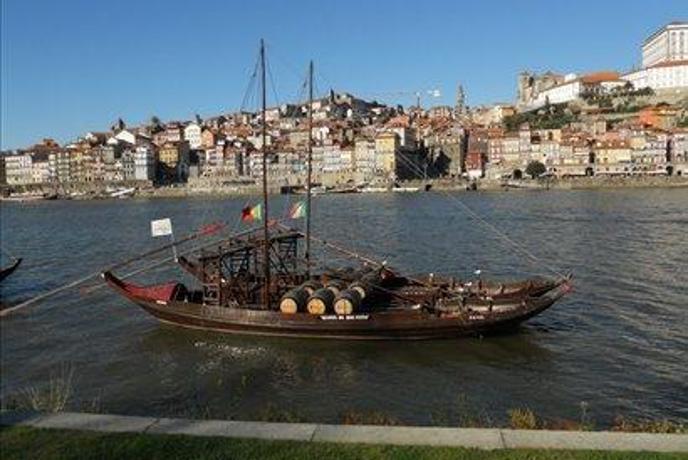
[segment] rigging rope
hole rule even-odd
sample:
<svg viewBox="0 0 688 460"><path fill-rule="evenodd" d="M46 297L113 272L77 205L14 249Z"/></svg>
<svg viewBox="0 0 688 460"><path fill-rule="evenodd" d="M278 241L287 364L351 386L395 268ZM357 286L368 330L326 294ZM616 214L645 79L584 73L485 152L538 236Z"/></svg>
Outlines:
<svg viewBox="0 0 688 460"><path fill-rule="evenodd" d="M446 191L439 191L456 203L477 221L493 232L517 251L550 271L558 276L563 277L567 276L558 270L552 267L536 256L523 246L512 239L505 233L489 222L481 216L457 197ZM405 158L402 154L397 157L405 161L406 166L418 174L423 172L415 163Z"/></svg>
<svg viewBox="0 0 688 460"><path fill-rule="evenodd" d="M281 105L279 97L277 93L276 85L275 85L271 68L270 61L266 59L267 68L270 84L272 87L273 96L275 99L275 103L278 108Z"/></svg>
<svg viewBox="0 0 688 460"><path fill-rule="evenodd" d="M249 82L245 91L240 110L243 112L251 102L254 94L254 86L256 85L258 72L260 63L260 58L261 57L257 56L253 71L249 79Z"/></svg>

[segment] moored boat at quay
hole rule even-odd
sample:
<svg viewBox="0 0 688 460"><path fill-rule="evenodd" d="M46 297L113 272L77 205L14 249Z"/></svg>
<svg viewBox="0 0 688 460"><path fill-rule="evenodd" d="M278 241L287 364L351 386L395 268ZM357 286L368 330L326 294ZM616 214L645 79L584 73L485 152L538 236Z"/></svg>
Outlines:
<svg viewBox="0 0 688 460"><path fill-rule="evenodd" d="M394 276L393 281L400 284L394 290L375 285L374 290L379 290L367 303L361 304L349 314L338 314L332 310L332 300L323 314L312 314L299 304L296 311L288 313L261 303L237 304L230 299L224 302L204 302L204 290L189 290L183 284L174 282L160 285L140 286L123 281L108 271L102 276L113 289L163 322L190 328L242 334L309 338L366 340L399 339L413 340L446 338L503 332L514 328L524 321L546 310L571 289L570 279L553 280L552 288L539 295L531 295L526 292L518 296L502 298L440 294L439 298L433 299L441 290L441 286L424 286L407 279ZM341 298L341 292L332 299Z"/></svg>
<svg viewBox="0 0 688 460"><path fill-rule="evenodd" d="M19 203L40 201L49 200L54 200L58 198L57 194L51 193L37 193L30 192L26 193L18 193L0 197L0 201L11 202L19 202Z"/></svg>
<svg viewBox="0 0 688 460"><path fill-rule="evenodd" d="M294 204L289 219L305 219L305 233L269 218L267 167L265 79L265 51L261 41L260 59L262 107L263 200L261 204L242 209L242 221L262 221L262 226L197 247L178 256L177 247L180 243L172 243L178 264L197 279L200 288L190 288L178 281L144 286L125 281L110 270L102 272L103 279L118 293L136 304L161 321L184 327L240 334L314 338L367 340L394 339L432 339L498 332L513 328L550 307L571 289L571 276L563 276L553 279L531 279L513 283L477 280L469 281L432 275L406 276L386 264L311 235L311 198L315 191L312 185L313 63L309 67L308 151L306 201ZM321 267L311 258L311 242L320 243L325 253L333 252L349 261L344 265L327 268ZM173 235L169 218L153 222L153 235Z"/></svg>

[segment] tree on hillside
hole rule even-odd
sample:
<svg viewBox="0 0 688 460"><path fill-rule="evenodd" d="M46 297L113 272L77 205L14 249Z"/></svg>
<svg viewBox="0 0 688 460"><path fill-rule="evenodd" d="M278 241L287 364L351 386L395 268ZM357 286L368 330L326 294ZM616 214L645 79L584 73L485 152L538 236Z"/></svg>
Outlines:
<svg viewBox="0 0 688 460"><path fill-rule="evenodd" d="M532 161L528 163L525 173L529 175L534 179L540 176L546 172L546 168L544 164L538 161Z"/></svg>
<svg viewBox="0 0 688 460"><path fill-rule="evenodd" d="M162 131L163 129L162 123L160 119L156 115L152 115L150 119L150 123L151 131L152 133L156 133Z"/></svg>
<svg viewBox="0 0 688 460"><path fill-rule="evenodd" d="M122 131L122 130L126 129L126 124L123 120L122 118L118 118L116 122L112 125L111 124L110 130L114 132Z"/></svg>

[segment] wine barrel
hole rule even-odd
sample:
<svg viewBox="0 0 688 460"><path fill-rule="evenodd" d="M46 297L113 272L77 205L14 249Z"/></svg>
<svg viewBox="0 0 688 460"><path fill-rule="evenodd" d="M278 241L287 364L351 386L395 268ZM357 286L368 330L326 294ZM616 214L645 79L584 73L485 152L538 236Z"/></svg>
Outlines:
<svg viewBox="0 0 688 460"><path fill-rule="evenodd" d="M310 314L317 315L322 315L332 308L332 304L336 294L330 288L322 288L317 290L308 298L307 305L307 309Z"/></svg>
<svg viewBox="0 0 688 460"><path fill-rule="evenodd" d="M384 270L376 270L367 273L349 286L349 289L352 289L358 292L361 301L370 295L377 286L378 288L384 280Z"/></svg>
<svg viewBox="0 0 688 460"><path fill-rule="evenodd" d="M301 284L300 287L304 289L307 292L308 296L312 295L315 291L323 287L323 286L320 282L313 280L308 280Z"/></svg>
<svg viewBox="0 0 688 460"><path fill-rule="evenodd" d="M342 290L346 289L346 284L343 280L333 279L326 282L325 287L333 292L334 296L335 295L339 294Z"/></svg>
<svg viewBox="0 0 688 460"><path fill-rule="evenodd" d="M353 290L357 292L362 300L365 298L367 294L366 288L364 284L359 282L354 282L356 283L352 283L349 287L349 290Z"/></svg>
<svg viewBox="0 0 688 460"><path fill-rule="evenodd" d="M305 289L301 287L297 287L290 290L282 296L279 306L282 313L291 314L297 313L299 311L304 311L309 295Z"/></svg>
<svg viewBox="0 0 688 460"><path fill-rule="evenodd" d="M359 308L362 298L360 292L352 287L351 289L347 289L339 293L334 302L334 309L336 314L341 315L351 315Z"/></svg>

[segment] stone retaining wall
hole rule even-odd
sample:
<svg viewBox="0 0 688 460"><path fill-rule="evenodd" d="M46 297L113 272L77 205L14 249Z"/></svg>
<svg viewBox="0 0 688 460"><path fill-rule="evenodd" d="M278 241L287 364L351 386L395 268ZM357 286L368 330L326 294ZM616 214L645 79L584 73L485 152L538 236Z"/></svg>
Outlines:
<svg viewBox="0 0 688 460"><path fill-rule="evenodd" d="M404 445L453 446L487 449L513 449L518 448L671 452L688 452L688 435L683 434L559 431L463 428L336 425L305 423L278 423L180 419L77 413L40 414L32 413L1 413L0 425L16 425L52 429L67 429L106 432L122 432L246 438L273 440L292 440L306 442L328 442Z"/></svg>

